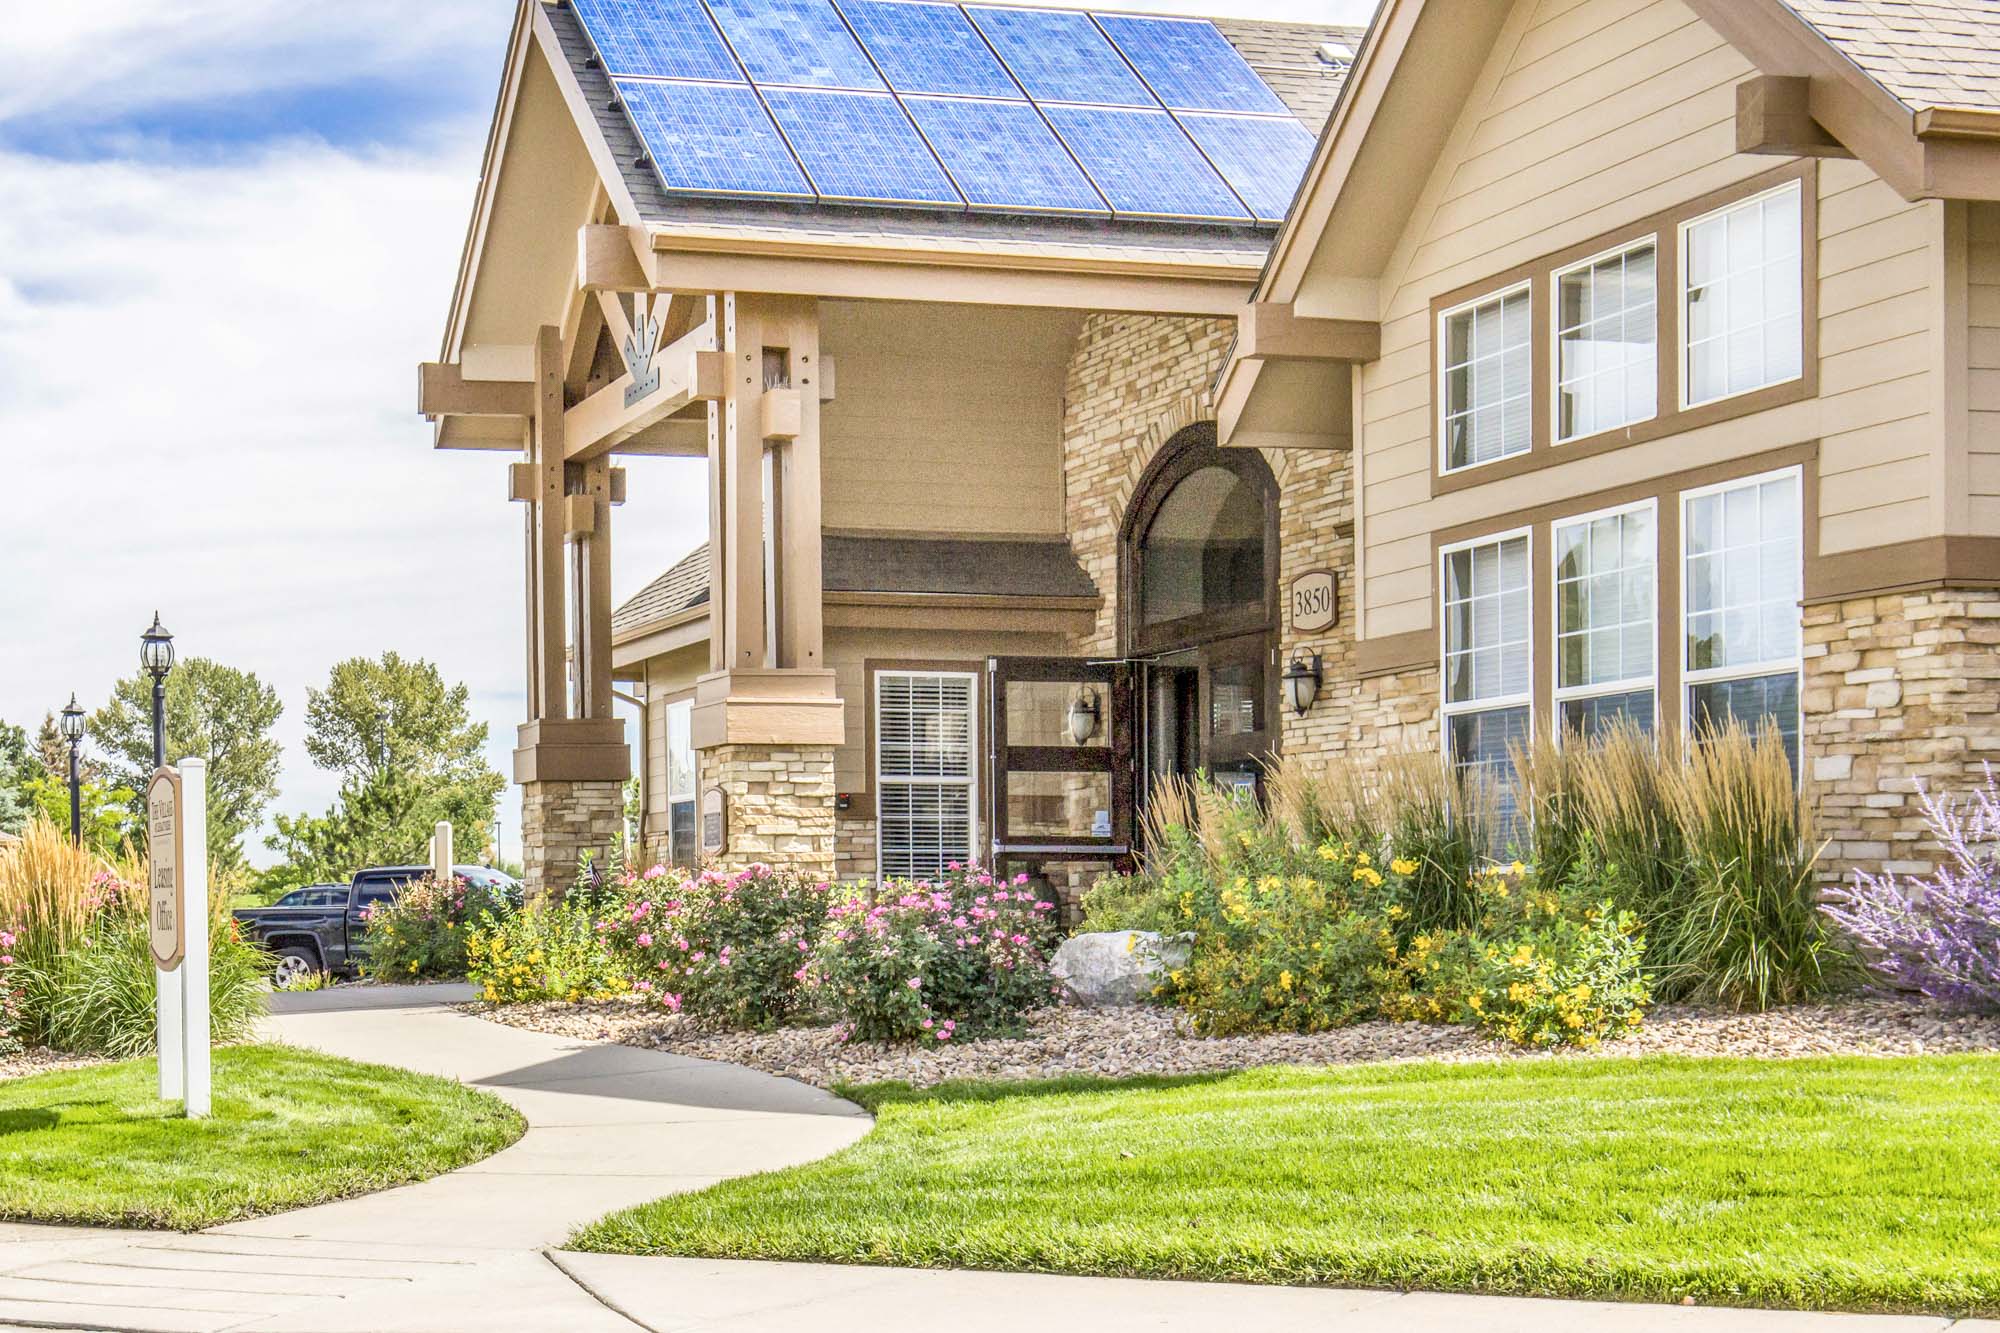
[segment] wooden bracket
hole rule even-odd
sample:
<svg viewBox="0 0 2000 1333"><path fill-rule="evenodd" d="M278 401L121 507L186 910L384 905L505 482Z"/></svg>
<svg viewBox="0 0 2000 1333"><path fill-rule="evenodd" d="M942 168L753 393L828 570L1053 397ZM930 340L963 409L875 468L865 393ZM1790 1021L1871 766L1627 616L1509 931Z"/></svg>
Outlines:
<svg viewBox="0 0 2000 1333"><path fill-rule="evenodd" d="M623 505L627 498L627 473L623 467L611 467L608 472L608 484L609 502L614 505Z"/></svg>
<svg viewBox="0 0 2000 1333"><path fill-rule="evenodd" d="M535 404L535 387L532 383L512 380L468 380L461 365L454 363L421 363L420 367L419 414L432 419L449 416L499 417L528 417L533 415Z"/></svg>
<svg viewBox="0 0 2000 1333"><path fill-rule="evenodd" d="M509 465L508 482L509 500L513 502L532 502L538 498L539 490L538 469L535 464L527 462L516 462Z"/></svg>
<svg viewBox="0 0 2000 1333"><path fill-rule="evenodd" d="M763 439L787 440L796 438L801 432L802 408L799 390L792 388L774 388L763 391L760 400L760 432Z"/></svg>
<svg viewBox="0 0 2000 1333"><path fill-rule="evenodd" d="M594 500L588 495L570 495L564 497L564 533L566 537L586 536L594 533L596 529Z"/></svg>
<svg viewBox="0 0 2000 1333"><path fill-rule="evenodd" d="M1810 80L1802 76L1758 75L1736 85L1736 145L1738 153L1846 158L1854 155L1819 124L1810 111Z"/></svg>

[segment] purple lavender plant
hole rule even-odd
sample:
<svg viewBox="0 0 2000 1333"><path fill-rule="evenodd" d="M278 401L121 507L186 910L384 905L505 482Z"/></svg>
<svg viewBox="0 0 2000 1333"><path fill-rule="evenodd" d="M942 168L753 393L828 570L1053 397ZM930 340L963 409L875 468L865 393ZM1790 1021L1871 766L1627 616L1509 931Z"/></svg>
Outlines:
<svg viewBox="0 0 2000 1333"><path fill-rule="evenodd" d="M1927 825L1949 860L1930 878L1898 881L1892 873L1875 876L1857 872L1853 888L1834 891L1824 911L1867 949L1872 967L1890 988L1916 991L1945 1005L2000 1012L2000 789L1991 766L1986 765L1984 786L1964 800L1933 796L1919 783L1917 788Z"/></svg>

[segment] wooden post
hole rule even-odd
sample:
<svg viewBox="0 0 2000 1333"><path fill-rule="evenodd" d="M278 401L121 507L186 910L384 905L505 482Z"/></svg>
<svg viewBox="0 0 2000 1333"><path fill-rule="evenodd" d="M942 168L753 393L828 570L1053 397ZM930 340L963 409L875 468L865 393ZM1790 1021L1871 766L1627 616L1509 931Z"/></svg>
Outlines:
<svg viewBox="0 0 2000 1333"><path fill-rule="evenodd" d="M781 615L776 666L813 669L824 666L820 448L820 388L821 364L816 300L794 299L785 302L783 326L798 414L797 434L781 447L778 492L780 502L778 559Z"/></svg>
<svg viewBox="0 0 2000 1333"><path fill-rule="evenodd" d="M454 830L449 820L436 822L432 843L432 879L442 888L449 888L453 877L455 861L454 850Z"/></svg>
<svg viewBox="0 0 2000 1333"><path fill-rule="evenodd" d="M582 465L583 497L591 503L592 525L583 549L579 649L581 657L578 668L584 684L582 716L604 720L613 717L613 682L611 568L611 463L608 455Z"/></svg>
<svg viewBox="0 0 2000 1333"><path fill-rule="evenodd" d="M529 630L534 668L529 684L531 716L536 720L559 720L568 716L566 696L565 538L566 508L564 501L564 367L560 329L552 325L540 327L536 342L536 412L530 435L535 494L531 504L531 619Z"/></svg>
<svg viewBox="0 0 2000 1333"><path fill-rule="evenodd" d="M767 660L764 623L765 562L763 544L763 441L761 433L762 363L764 324L758 298L724 293L722 318L724 347L729 369L724 400L711 404L711 491L719 491L720 523L711 529L715 568L711 605L720 613L721 671L765 667Z"/></svg>

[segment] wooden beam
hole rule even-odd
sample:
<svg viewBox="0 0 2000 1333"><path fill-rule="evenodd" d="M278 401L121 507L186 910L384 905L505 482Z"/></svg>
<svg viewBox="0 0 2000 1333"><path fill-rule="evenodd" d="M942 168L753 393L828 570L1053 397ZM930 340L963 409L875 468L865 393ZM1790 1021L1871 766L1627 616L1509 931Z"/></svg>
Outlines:
<svg viewBox="0 0 2000 1333"><path fill-rule="evenodd" d="M1850 158L1854 155L1812 117L1811 110L1811 80L1801 76L1757 75L1736 86L1736 150L1748 154Z"/></svg>
<svg viewBox="0 0 2000 1333"><path fill-rule="evenodd" d="M535 385L523 382L468 379L458 363L421 363L420 368L419 413L431 419L450 416L501 417L527 417L534 414L536 399Z"/></svg>
<svg viewBox="0 0 2000 1333"><path fill-rule="evenodd" d="M649 291L655 287L652 247L649 237L643 229L610 224L586 224L578 229L578 285L587 292Z"/></svg>
<svg viewBox="0 0 2000 1333"><path fill-rule="evenodd" d="M715 325L707 321L671 345L654 353L662 379L658 390L632 404L625 403L625 390L634 382L630 371L568 410L565 430L571 462L586 461L614 451L620 444L695 402L714 401L723 393L725 357L713 347L717 336Z"/></svg>
<svg viewBox="0 0 2000 1333"><path fill-rule="evenodd" d="M1381 335L1379 322L1299 316L1291 304L1255 303L1246 306L1238 316L1236 356L1247 359L1371 362L1380 358Z"/></svg>

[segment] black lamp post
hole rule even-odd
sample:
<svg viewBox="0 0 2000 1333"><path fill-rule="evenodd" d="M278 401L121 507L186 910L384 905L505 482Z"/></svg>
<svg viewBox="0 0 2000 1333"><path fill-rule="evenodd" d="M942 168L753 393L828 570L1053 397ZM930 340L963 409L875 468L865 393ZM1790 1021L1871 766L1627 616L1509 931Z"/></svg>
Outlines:
<svg viewBox="0 0 2000 1333"><path fill-rule="evenodd" d="M152 625L142 636L141 663L153 680L152 703L154 769L164 767L165 753L164 682L174 663L173 635L164 628L157 610Z"/></svg>
<svg viewBox="0 0 2000 1333"><path fill-rule="evenodd" d="M80 769L79 752L85 730L85 715L74 694L60 716L60 731L68 747L68 787L70 799L70 813L71 835L73 843L81 845Z"/></svg>

